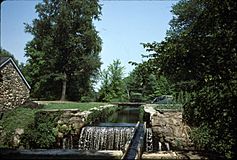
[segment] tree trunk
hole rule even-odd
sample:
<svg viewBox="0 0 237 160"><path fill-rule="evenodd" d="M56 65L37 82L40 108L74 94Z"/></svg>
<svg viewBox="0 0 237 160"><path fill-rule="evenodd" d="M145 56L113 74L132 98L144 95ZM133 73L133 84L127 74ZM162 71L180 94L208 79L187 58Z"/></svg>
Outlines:
<svg viewBox="0 0 237 160"><path fill-rule="evenodd" d="M128 100L130 100L130 91L126 88Z"/></svg>
<svg viewBox="0 0 237 160"><path fill-rule="evenodd" d="M67 80L67 76L66 73L63 73L62 87L62 89L60 101L65 101L66 93Z"/></svg>

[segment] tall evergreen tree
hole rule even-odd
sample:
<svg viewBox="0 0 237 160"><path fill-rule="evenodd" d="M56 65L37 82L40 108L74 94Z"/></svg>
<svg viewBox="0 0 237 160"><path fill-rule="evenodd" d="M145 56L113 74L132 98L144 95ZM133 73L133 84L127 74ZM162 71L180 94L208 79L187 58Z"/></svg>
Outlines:
<svg viewBox="0 0 237 160"><path fill-rule="evenodd" d="M88 95L91 90L92 82L92 78L96 75L101 64L99 54L101 50L101 39L98 35L92 20L98 20L101 13L101 7L98 2L98 0L44 0L43 3L40 3L35 7L38 14L38 19L34 19L32 25L27 24L25 30L34 36L33 40L27 43L25 50L28 61L27 67L30 73L31 79L31 83L33 90L33 95L37 97L52 98L59 98L64 101L66 98L70 100L79 100L83 95Z"/></svg>

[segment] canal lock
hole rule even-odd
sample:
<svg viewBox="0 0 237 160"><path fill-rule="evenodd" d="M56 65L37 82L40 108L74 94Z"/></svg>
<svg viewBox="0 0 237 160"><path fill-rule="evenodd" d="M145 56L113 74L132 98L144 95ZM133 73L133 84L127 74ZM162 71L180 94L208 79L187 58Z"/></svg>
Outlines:
<svg viewBox="0 0 237 160"><path fill-rule="evenodd" d="M141 158L143 152L148 154L159 151L168 151L173 148L170 147L170 143L165 141L161 137L157 137L157 133L153 134L151 115L149 112L144 112L143 106L137 107L139 106L132 107L120 106L116 112L115 112L107 118L90 124L82 128L79 138L76 138L71 135L63 139L63 148L66 149L92 150L119 150L123 152L123 154L127 154L130 146L129 145L132 141L135 136L135 130L137 129L138 123L144 125L143 130L143 136L138 138L143 139L139 143L140 148L136 148L137 155L137 158ZM77 143L74 142L77 140ZM125 155L122 156L125 158Z"/></svg>
<svg viewBox="0 0 237 160"><path fill-rule="evenodd" d="M60 143L54 148L45 149L39 148L11 149L0 149L0 155L1 159L83 159L190 159L187 157L191 156L197 159L204 157L197 152L191 152L195 151L189 137L190 128L182 122L182 112L175 110L166 110L158 109L150 104L146 104L139 107L129 107L123 106L117 107L113 104L91 109L83 112L77 109L63 110L42 110L41 112L37 112L37 117L47 121L44 117L50 117L56 120L56 126L57 134L56 136Z"/></svg>

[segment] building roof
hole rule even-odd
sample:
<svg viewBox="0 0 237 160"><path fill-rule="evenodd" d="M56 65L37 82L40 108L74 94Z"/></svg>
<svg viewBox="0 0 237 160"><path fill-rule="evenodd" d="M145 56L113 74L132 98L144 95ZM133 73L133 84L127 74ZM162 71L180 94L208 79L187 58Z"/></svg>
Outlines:
<svg viewBox="0 0 237 160"><path fill-rule="evenodd" d="M0 57L0 69L2 65L2 64L10 58L8 57Z"/></svg>
<svg viewBox="0 0 237 160"><path fill-rule="evenodd" d="M26 86L30 89L31 89L30 85L28 83L18 67L11 57L1 57L0 55L0 69L4 67L7 63L12 63L14 67L22 79Z"/></svg>

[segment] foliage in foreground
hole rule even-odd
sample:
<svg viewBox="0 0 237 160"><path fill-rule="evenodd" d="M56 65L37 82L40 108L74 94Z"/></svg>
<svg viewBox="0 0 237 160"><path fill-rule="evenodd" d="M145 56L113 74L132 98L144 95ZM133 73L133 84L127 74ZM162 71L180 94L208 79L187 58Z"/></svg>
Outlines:
<svg viewBox="0 0 237 160"><path fill-rule="evenodd" d="M193 139L196 143L198 148L205 148L209 151L213 151L224 155L228 158L232 158L237 157L236 122L237 73L236 75L237 67L237 50L236 46L237 38L237 21L232 17L236 17L236 12L237 2L233 0L221 1L193 0L180 0L172 9L174 16L170 23L171 28L167 33L166 39L160 43L147 43L143 46L149 51L154 51L150 56L150 61L154 68L156 68L159 74L163 74L175 85L182 90L192 93L191 101L185 105L184 112L187 123L196 128L193 134Z"/></svg>
<svg viewBox="0 0 237 160"><path fill-rule="evenodd" d="M60 112L53 112L55 113L49 112L37 112L35 116L35 118L33 122L29 124L23 135L21 135L21 144L26 148L54 148L56 145L56 133L54 130L55 127L57 123L57 121L62 113Z"/></svg>
<svg viewBox="0 0 237 160"><path fill-rule="evenodd" d="M0 126L2 126L2 131L0 141L0 146L12 147L13 140L12 137L15 132L15 129L19 128L26 129L27 129L29 124L31 124L34 120L34 114L35 114L37 110L32 109L28 108L19 107L5 113L1 121L0 122Z"/></svg>
<svg viewBox="0 0 237 160"><path fill-rule="evenodd" d="M217 153L221 152L224 153L227 158L235 157L236 149L237 131L236 124L237 120L236 115L236 96L232 95L228 90L224 84L222 84L222 90L219 90L217 86L213 86L205 88L198 92L198 95L184 107L184 117L192 126L196 128L192 134L192 138L194 142L198 148L203 148L209 150L211 149L212 151Z"/></svg>

